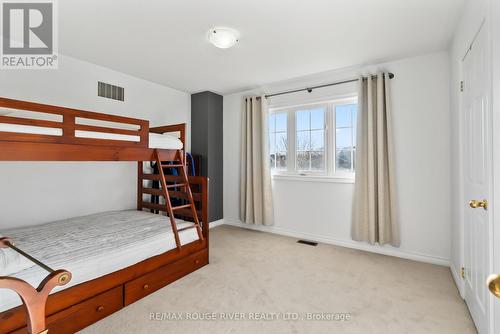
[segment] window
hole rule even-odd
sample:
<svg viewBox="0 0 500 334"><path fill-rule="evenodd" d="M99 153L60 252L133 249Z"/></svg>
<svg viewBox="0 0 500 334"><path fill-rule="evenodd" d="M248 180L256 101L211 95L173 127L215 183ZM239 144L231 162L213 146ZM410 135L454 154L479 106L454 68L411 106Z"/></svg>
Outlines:
<svg viewBox="0 0 500 334"><path fill-rule="evenodd" d="M345 176L352 177L355 169L354 160L356 149L356 133L357 99L353 98L326 101L307 105L274 108L270 110L269 121L270 162L273 174L300 175Z"/></svg>
<svg viewBox="0 0 500 334"><path fill-rule="evenodd" d="M336 150L335 157L335 167L337 171L341 171L354 172L354 168L356 140L356 130L357 104L341 104L335 106L335 146Z"/></svg>
<svg viewBox="0 0 500 334"><path fill-rule="evenodd" d="M296 169L299 171L325 171L325 109L321 107L318 108L295 111L296 121L296 143L295 147L296 151Z"/></svg>
<svg viewBox="0 0 500 334"><path fill-rule="evenodd" d="M270 148L271 168L274 170L286 170L287 168L287 113L276 112L278 113L271 113L269 117L269 140Z"/></svg>

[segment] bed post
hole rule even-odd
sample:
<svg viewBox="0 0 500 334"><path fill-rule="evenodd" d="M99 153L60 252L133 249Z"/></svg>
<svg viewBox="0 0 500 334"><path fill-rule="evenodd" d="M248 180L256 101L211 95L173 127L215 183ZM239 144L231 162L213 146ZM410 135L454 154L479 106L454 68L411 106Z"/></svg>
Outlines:
<svg viewBox="0 0 500 334"><path fill-rule="evenodd" d="M143 163L142 161L138 161L138 178L137 183L138 181L137 188L137 210L142 212L143 208L142 204L143 202L143 181L142 177L143 173Z"/></svg>
<svg viewBox="0 0 500 334"><path fill-rule="evenodd" d="M46 326L46 318L45 314L46 304L49 294L55 287L65 285L70 282L72 276L71 273L65 270L56 270L51 272L40 284L36 289L26 282L20 279L12 277L0 277L0 289L10 289L17 293L21 299L27 316L27 326L29 334L47 334L48 330ZM0 238L0 248L14 248L9 237Z"/></svg>
<svg viewBox="0 0 500 334"><path fill-rule="evenodd" d="M201 200L202 206L201 208L203 225L202 226L204 235L207 241L207 247L208 249L209 233L209 227L208 206L208 202L209 184L209 180L208 178L204 178L204 180L201 185L202 197L202 202Z"/></svg>

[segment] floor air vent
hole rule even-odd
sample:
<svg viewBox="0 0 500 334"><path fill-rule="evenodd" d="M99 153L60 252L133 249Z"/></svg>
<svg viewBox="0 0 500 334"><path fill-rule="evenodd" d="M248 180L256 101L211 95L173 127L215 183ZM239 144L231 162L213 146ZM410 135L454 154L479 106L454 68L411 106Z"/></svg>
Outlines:
<svg viewBox="0 0 500 334"><path fill-rule="evenodd" d="M98 82L98 96L112 99L120 101L124 101L124 88L119 86L109 84L102 82Z"/></svg>
<svg viewBox="0 0 500 334"><path fill-rule="evenodd" d="M317 246L318 244L319 243L315 242L304 240L298 240L297 243L303 244L311 246Z"/></svg>

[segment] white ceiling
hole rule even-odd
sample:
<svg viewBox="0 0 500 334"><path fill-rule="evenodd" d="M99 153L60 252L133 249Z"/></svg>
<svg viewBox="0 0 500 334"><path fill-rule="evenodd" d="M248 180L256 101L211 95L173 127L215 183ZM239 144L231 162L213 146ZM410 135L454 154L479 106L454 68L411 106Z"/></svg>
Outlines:
<svg viewBox="0 0 500 334"><path fill-rule="evenodd" d="M59 2L59 52L168 86L189 92L208 90L221 93L235 92L282 80L345 67L382 61L447 49L465 0L162 0L119 0L73 0ZM213 26L229 26L241 31L241 40L234 48L226 50L217 49L208 43L205 33Z"/></svg>

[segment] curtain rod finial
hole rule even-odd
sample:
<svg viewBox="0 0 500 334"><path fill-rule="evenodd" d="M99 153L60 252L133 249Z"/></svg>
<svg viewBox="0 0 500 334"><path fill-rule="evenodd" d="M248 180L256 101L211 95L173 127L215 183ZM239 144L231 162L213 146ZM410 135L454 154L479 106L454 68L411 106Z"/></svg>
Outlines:
<svg viewBox="0 0 500 334"><path fill-rule="evenodd" d="M395 76L393 73L388 73L389 79L393 79Z"/></svg>

